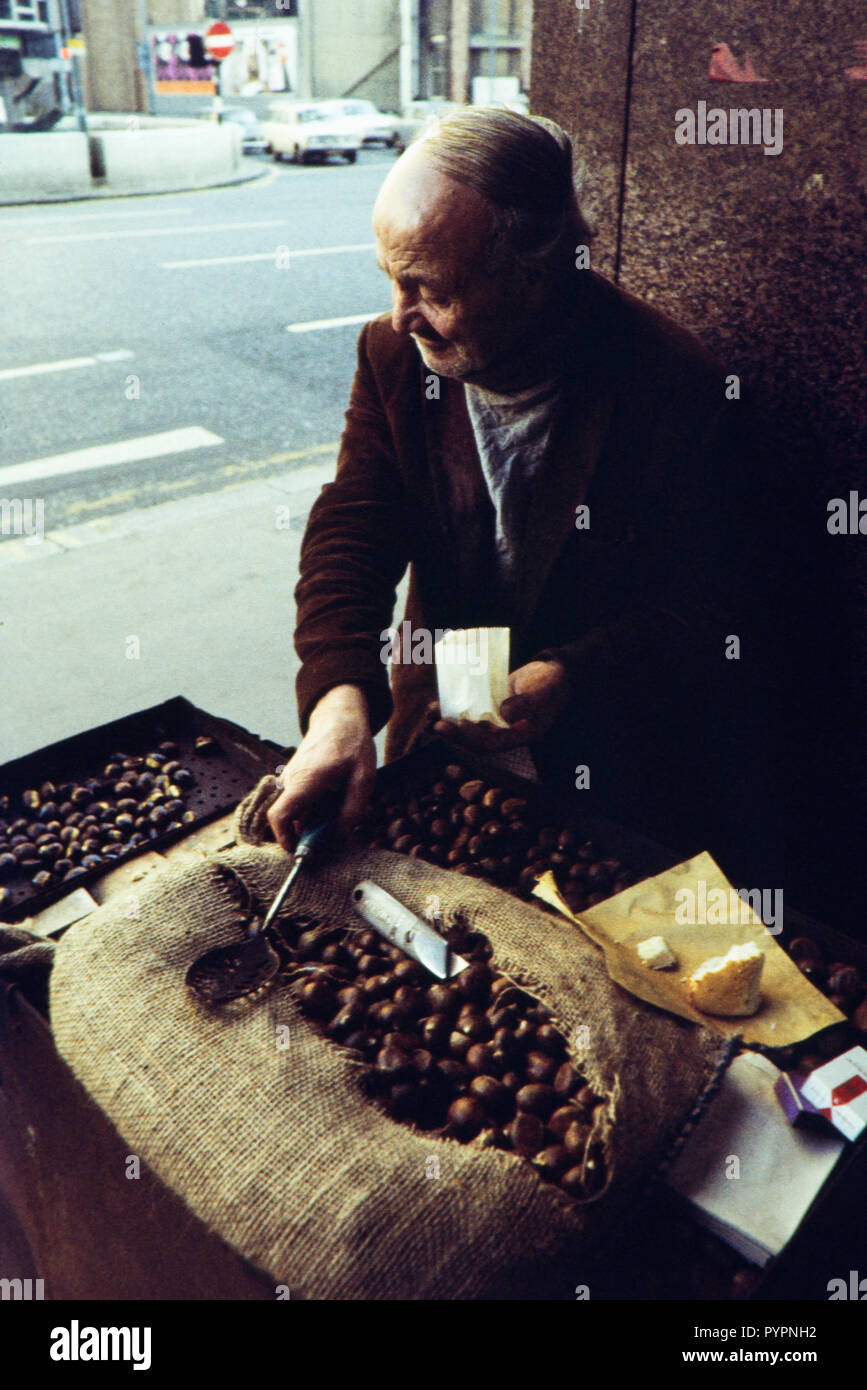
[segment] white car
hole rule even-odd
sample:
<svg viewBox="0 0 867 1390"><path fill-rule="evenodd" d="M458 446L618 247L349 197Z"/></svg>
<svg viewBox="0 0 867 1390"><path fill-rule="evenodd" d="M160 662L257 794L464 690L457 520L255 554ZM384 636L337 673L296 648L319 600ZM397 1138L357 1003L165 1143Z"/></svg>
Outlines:
<svg viewBox="0 0 867 1390"><path fill-rule="evenodd" d="M462 108L461 104L440 98L414 101L405 106L403 117L395 117L395 135L393 146L400 154L425 129L437 119Z"/></svg>
<svg viewBox="0 0 867 1390"><path fill-rule="evenodd" d="M241 143L243 154L259 153L265 149L266 143L262 129L262 124L251 109L242 107L226 107L220 113L220 119L222 123L235 124L241 127ZM216 119L213 109L198 112L198 119L212 122Z"/></svg>
<svg viewBox="0 0 867 1390"><path fill-rule="evenodd" d="M309 163L315 160L324 161L330 155L340 155L348 164L356 161L360 140L357 134L346 126L345 122L323 109L324 103L276 103L271 106L262 127L267 149L277 161L286 156L298 163Z"/></svg>
<svg viewBox="0 0 867 1390"><path fill-rule="evenodd" d="M221 121L239 125L242 132L242 147L243 153L257 153L264 150L266 142L263 134L262 125L254 111L248 108L240 107L230 107L222 110Z"/></svg>
<svg viewBox="0 0 867 1390"><path fill-rule="evenodd" d="M325 108L347 127L358 135L361 146L391 146L395 143L399 121L397 116L381 112L371 100L351 98L323 100L320 105Z"/></svg>

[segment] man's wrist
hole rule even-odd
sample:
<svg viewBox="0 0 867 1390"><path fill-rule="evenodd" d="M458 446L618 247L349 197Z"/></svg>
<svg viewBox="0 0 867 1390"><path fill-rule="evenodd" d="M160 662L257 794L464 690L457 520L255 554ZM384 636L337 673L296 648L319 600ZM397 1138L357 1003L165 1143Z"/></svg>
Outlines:
<svg viewBox="0 0 867 1390"><path fill-rule="evenodd" d="M368 728L370 724L368 704L362 687L356 684L344 683L333 687L322 696L314 707L309 717L308 727L312 728L319 718L326 717L344 716L354 719L363 719Z"/></svg>

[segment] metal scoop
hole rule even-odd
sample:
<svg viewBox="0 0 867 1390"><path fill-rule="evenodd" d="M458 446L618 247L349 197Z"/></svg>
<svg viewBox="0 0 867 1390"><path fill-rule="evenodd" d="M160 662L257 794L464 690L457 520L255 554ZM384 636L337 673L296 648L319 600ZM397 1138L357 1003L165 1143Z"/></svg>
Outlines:
<svg viewBox="0 0 867 1390"><path fill-rule="evenodd" d="M186 985L199 1000L207 1004L227 1003L253 993L273 979L280 967L281 958L271 941L269 930L303 865L331 828L334 821L329 819L302 834L294 851L292 868L281 886L261 924L253 928L245 940L237 944L211 949L193 962L186 973Z"/></svg>

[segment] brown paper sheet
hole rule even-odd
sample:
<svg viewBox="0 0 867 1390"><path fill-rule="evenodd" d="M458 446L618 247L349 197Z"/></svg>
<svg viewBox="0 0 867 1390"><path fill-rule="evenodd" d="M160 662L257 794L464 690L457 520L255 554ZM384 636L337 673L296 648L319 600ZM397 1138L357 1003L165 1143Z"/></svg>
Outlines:
<svg viewBox="0 0 867 1390"><path fill-rule="evenodd" d="M534 893L579 926L604 952L610 978L637 997L726 1036L741 1034L744 1040L778 1048L800 1042L827 1026L846 1019L802 974L747 902L730 897L735 891L710 855L705 852L663 873L639 883L575 916L562 899L550 871L541 877ZM752 940L765 955L759 1011L751 1017L723 1018L699 1012L688 1000L687 979L708 958L726 954L731 946ZM655 971L640 963L636 944L651 936L662 936L676 958L675 966ZM691 924L682 920L685 900L676 896L685 887L695 893L697 906L703 892L708 916L725 913L729 920ZM713 894L722 889L726 901Z"/></svg>

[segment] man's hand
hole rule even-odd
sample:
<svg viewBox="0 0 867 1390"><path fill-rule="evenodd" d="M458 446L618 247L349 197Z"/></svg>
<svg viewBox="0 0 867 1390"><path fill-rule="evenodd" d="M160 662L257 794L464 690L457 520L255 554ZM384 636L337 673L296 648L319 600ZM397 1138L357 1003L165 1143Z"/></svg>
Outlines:
<svg viewBox="0 0 867 1390"><path fill-rule="evenodd" d="M308 730L299 748L281 774L282 793L268 811L268 819L277 840L284 849L291 852L301 830L315 825L329 794L336 793L343 799L337 820L337 833L348 833L362 818L373 788L376 768L376 752L365 698L360 688L352 684L331 688L316 705L309 719Z"/></svg>
<svg viewBox="0 0 867 1390"><path fill-rule="evenodd" d="M565 667L558 661L533 661L509 674L509 696L501 704L499 712L509 725L506 729L496 727L488 721L450 720L439 719L432 725L435 732L474 751L502 751L537 741L548 731L568 703L570 691ZM429 708L429 714L438 715L439 706L434 702Z"/></svg>

